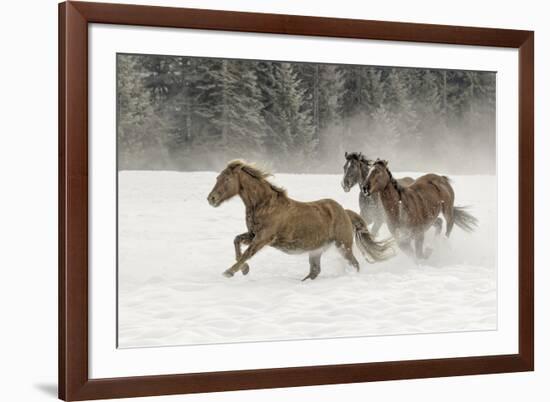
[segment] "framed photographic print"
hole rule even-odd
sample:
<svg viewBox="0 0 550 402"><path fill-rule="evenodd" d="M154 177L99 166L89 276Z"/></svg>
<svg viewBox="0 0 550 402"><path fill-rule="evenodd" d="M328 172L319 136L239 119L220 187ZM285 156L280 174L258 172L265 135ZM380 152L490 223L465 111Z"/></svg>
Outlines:
<svg viewBox="0 0 550 402"><path fill-rule="evenodd" d="M69 400L128 397L524 371L534 370L533 182L534 32L526 31L65 1L59 9L59 398Z"/></svg>

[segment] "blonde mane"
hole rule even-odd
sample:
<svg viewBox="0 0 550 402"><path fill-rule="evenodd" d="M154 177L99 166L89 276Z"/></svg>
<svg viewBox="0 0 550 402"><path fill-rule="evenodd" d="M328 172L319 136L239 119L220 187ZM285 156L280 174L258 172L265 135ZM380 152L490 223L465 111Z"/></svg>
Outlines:
<svg viewBox="0 0 550 402"><path fill-rule="evenodd" d="M254 165L255 164L248 163L242 160L233 160L228 163L227 168L232 170L238 167L240 167L244 172L258 180L267 183L276 193L287 195L286 190L283 188L275 185L268 180L267 179L273 175L269 172Z"/></svg>

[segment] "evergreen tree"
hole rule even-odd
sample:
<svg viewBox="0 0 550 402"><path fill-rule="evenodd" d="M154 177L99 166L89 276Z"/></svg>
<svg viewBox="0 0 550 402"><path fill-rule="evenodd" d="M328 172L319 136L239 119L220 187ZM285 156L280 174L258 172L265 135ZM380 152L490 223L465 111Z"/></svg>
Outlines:
<svg viewBox="0 0 550 402"><path fill-rule="evenodd" d="M226 68L221 70L225 73L224 82L224 86L226 93L224 96L226 105L225 106L224 120L220 120L218 124L223 124L226 128L228 137L232 143L238 144L236 148L238 153L246 155L251 152L256 155L264 151L264 144L267 133L265 121L262 113L263 107L261 100L261 91L258 85L255 67L251 62L239 61L233 61L228 63Z"/></svg>
<svg viewBox="0 0 550 402"><path fill-rule="evenodd" d="M370 66L338 65L140 55L118 55L117 86L119 164L121 168L217 168L230 158L239 157L271 164L288 171L334 170L342 161L335 156L351 150L363 151L370 155L398 159L403 167L422 162L409 155L422 155L428 150L459 149L494 150L495 140L495 74L490 72L394 68Z"/></svg>
<svg viewBox="0 0 550 402"><path fill-rule="evenodd" d="M426 146L433 140L433 136L424 134L437 130L439 132L438 139L446 135L445 117L444 86L444 72L436 70L419 70L414 72L414 77L412 93L416 95L413 106L418 120L417 129L422 134L423 141Z"/></svg>
<svg viewBox="0 0 550 402"><path fill-rule="evenodd" d="M366 115L373 117L374 115L384 103L386 98L384 78L385 78L383 69L376 67L363 67L362 72L363 77L362 80L363 86L362 91L364 95L362 98L363 102L362 107Z"/></svg>
<svg viewBox="0 0 550 402"><path fill-rule="evenodd" d="M339 155L343 155L345 151L344 146L341 140L343 132L343 119L340 108L340 95L343 91L344 83L341 73L336 65L321 65L319 73L319 132L318 136L319 140L319 152L320 160L324 160L324 168L339 166L341 161L334 157L335 153Z"/></svg>
<svg viewBox="0 0 550 402"><path fill-rule="evenodd" d="M397 131L407 145L413 143L418 139L418 125L419 121L415 108L415 101L412 91L412 86L414 70L410 69L400 69L392 68L388 73L385 90L386 94L384 101L384 106L391 115L391 117L396 123Z"/></svg>
<svg viewBox="0 0 550 402"><path fill-rule="evenodd" d="M339 95L343 89L344 83L340 73L335 65L321 65L319 72L319 104L318 108L319 110L319 128L321 131L331 127L339 126L342 122L342 117L340 113L339 102Z"/></svg>
<svg viewBox="0 0 550 402"><path fill-rule="evenodd" d="M358 114L359 111L363 102L362 71L362 67L349 65L340 65L336 68L343 80L343 87L342 92L339 97L339 108L340 114L344 119L348 119Z"/></svg>
<svg viewBox="0 0 550 402"><path fill-rule="evenodd" d="M150 161L151 153L165 154L165 141L163 124L152 105L148 90L144 84L144 79L147 75L147 71L143 67L143 57L130 55L119 55L117 61L117 136L119 155L118 161L120 169L133 168L142 168Z"/></svg>
<svg viewBox="0 0 550 402"><path fill-rule="evenodd" d="M277 135L274 130L277 124L277 119L275 113L275 103L277 87L277 80L275 76L277 63L266 61L259 61L254 64L256 73L257 83L260 93L259 99L262 105L261 113L265 123L266 137L264 143L267 149L272 149L276 148L277 139Z"/></svg>
<svg viewBox="0 0 550 402"><path fill-rule="evenodd" d="M170 133L170 148L174 157L179 158L187 156L191 153L190 150L198 134L196 129L198 117L196 99L199 93L197 89L198 74L197 69L200 59L194 58L176 58L172 66L173 72L172 82L170 94L167 98L159 103L159 110Z"/></svg>
<svg viewBox="0 0 550 402"><path fill-rule="evenodd" d="M274 132L278 135L277 150L280 160L284 160L289 157L303 165L309 160L311 155L317 149L318 141L315 137L315 131L312 123L311 110L307 107L308 101L306 91L302 88L296 72L295 72L291 63L281 63L276 66L275 75L275 98L274 107L275 125Z"/></svg>
<svg viewBox="0 0 550 402"><path fill-rule="evenodd" d="M262 151L267 133L266 125L263 115L262 93L258 85L255 66L250 62L234 60L217 60L207 65L202 65L198 87L202 91L198 98L198 114L204 119L209 121L211 137L210 145L216 144L219 150L229 151L235 157L244 157L248 155L256 155Z"/></svg>
<svg viewBox="0 0 550 402"><path fill-rule="evenodd" d="M140 58L142 67L147 73L143 83L149 91L154 100L158 102L165 100L177 90L177 84L176 71L179 58L170 56L145 55Z"/></svg>
<svg viewBox="0 0 550 402"><path fill-rule="evenodd" d="M196 144L200 147L213 147L221 141L221 128L213 122L219 121L223 105L223 82L220 77L220 72L222 68L222 60L218 59L205 59L200 60L196 67L197 78L195 83L197 91L197 95L194 99L194 109L197 119L193 127L197 139Z"/></svg>

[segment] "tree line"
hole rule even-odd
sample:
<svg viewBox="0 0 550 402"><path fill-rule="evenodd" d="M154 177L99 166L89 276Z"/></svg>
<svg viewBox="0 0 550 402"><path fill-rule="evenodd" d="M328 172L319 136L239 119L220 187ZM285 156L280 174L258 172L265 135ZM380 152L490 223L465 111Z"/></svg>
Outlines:
<svg viewBox="0 0 550 402"><path fill-rule="evenodd" d="M117 137L119 169L152 169L207 170L218 169L231 159L240 158L259 162L277 171L306 172L333 172L341 167L344 151L363 150L368 156L389 158L396 169L448 169L460 171L487 171L494 167L495 127L495 73L487 72L281 62L166 56L118 54L117 59Z"/></svg>

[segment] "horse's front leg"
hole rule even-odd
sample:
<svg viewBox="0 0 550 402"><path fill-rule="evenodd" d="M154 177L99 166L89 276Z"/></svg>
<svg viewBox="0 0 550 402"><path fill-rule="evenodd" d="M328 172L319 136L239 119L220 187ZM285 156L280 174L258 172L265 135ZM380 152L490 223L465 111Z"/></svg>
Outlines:
<svg viewBox="0 0 550 402"><path fill-rule="evenodd" d="M414 259L414 253L410 244L411 240L410 238L404 238L406 239L401 239L397 242L399 249L405 253L408 256Z"/></svg>
<svg viewBox="0 0 550 402"><path fill-rule="evenodd" d="M371 233L373 237L376 237L384 221L382 218L378 217L375 218L374 223L370 230Z"/></svg>
<svg viewBox="0 0 550 402"><path fill-rule="evenodd" d="M369 211L368 200L367 200L365 195L361 192L360 193L359 205L360 209L360 215L365 221L368 226L372 223L371 215L371 211Z"/></svg>
<svg viewBox="0 0 550 402"><path fill-rule="evenodd" d="M433 226L435 229L435 235L438 236L441 234L443 226L443 222L442 218L438 217L435 221L433 225Z"/></svg>
<svg viewBox="0 0 550 402"><path fill-rule="evenodd" d="M314 280L312 279L314 279L318 276L321 270L320 261L321 257L321 253L310 253L309 255L310 271L308 275L301 280L304 281L308 279Z"/></svg>
<svg viewBox="0 0 550 402"><path fill-rule="evenodd" d="M241 248L241 244L249 245L254 237L254 233L247 232L236 236L234 240L235 253L237 262L241 257L242 255ZM247 275L249 271L249 267L246 263L242 266L241 271L243 275Z"/></svg>
<svg viewBox="0 0 550 402"><path fill-rule="evenodd" d="M238 258L237 262L222 274L227 277L231 277L237 272L243 268L247 260L256 254L260 249L269 244L273 241L273 236L261 235L255 235L251 242L249 246L242 255Z"/></svg>
<svg viewBox="0 0 550 402"><path fill-rule="evenodd" d="M416 258L419 259L427 259L431 254L432 250L428 249L424 250L424 233L422 232L423 233L418 233L415 237L415 246Z"/></svg>

